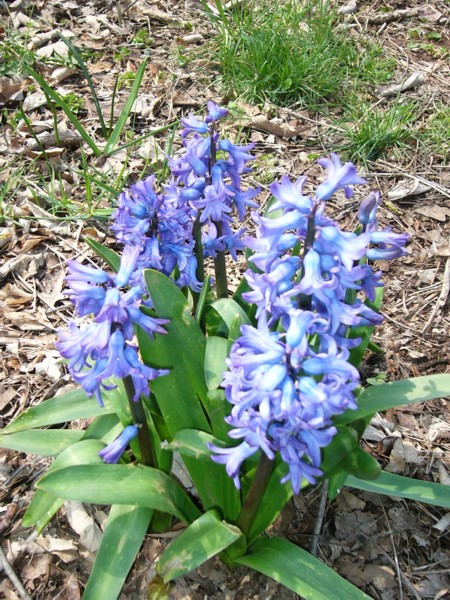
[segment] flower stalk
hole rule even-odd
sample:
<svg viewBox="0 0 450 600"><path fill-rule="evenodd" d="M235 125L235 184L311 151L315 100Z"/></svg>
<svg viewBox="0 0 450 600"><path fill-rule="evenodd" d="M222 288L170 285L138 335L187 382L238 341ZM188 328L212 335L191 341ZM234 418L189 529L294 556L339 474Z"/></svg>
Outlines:
<svg viewBox="0 0 450 600"><path fill-rule="evenodd" d="M157 467L154 451L151 441L151 436L141 398L136 401L134 400L135 394L135 389L131 376L128 376L123 379L125 389L129 403L133 421L138 427L138 432L137 436L141 454L141 464L151 467Z"/></svg>
<svg viewBox="0 0 450 600"><path fill-rule="evenodd" d="M265 491L273 471L275 463L274 460L269 459L264 452L262 452L259 461L256 472L236 523L246 537L248 536L253 522L261 504L264 496Z"/></svg>

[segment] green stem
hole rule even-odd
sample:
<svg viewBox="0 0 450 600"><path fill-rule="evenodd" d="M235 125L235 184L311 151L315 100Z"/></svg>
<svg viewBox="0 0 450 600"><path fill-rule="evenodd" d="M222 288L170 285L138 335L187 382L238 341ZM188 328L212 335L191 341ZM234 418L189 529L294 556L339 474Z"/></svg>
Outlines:
<svg viewBox="0 0 450 600"><path fill-rule="evenodd" d="M316 204L308 220L307 232L303 248L302 257L302 266L298 278L299 282L303 279L304 273L304 260L307 253L312 246L314 241L315 227L315 214L319 204ZM300 293L298 299L297 303L299 308L305 310L311 310L311 296L306 294Z"/></svg>
<svg viewBox="0 0 450 600"><path fill-rule="evenodd" d="M228 298L227 276L225 257L225 253L222 251L216 253L214 260L217 298ZM220 237L222 234L222 222L214 222L217 229L217 237Z"/></svg>
<svg viewBox="0 0 450 600"><path fill-rule="evenodd" d="M261 452L261 456L257 467L256 472L236 523L247 538L250 531L251 526L261 504L264 494L266 488L274 468L274 461L269 459L264 452Z"/></svg>
<svg viewBox="0 0 450 600"><path fill-rule="evenodd" d="M138 427L138 438L141 454L141 463L147 466L156 467L156 461L154 452L151 441L151 436L141 399L140 397L138 401L134 401L135 389L131 376L126 376L123 380L129 403L133 421Z"/></svg>

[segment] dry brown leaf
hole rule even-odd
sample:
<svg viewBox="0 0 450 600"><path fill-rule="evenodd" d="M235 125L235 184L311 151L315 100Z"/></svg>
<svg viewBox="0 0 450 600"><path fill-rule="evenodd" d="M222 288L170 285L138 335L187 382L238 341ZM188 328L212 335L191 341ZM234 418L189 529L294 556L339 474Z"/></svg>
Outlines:
<svg viewBox="0 0 450 600"><path fill-rule="evenodd" d="M92 517L89 515L81 502L71 501L67 501L65 506L69 523L72 528L80 537L80 546L81 546L90 552L95 552L98 550L102 536L101 530Z"/></svg>
<svg viewBox="0 0 450 600"><path fill-rule="evenodd" d="M38 91L27 95L24 101L22 106L24 111L28 112L45 104L47 100L45 95L42 91Z"/></svg>
<svg viewBox="0 0 450 600"><path fill-rule="evenodd" d="M153 120L156 118L155 113L160 108L162 100L161 96L156 97L151 95L140 94L136 99L132 107L131 112L140 115L143 119Z"/></svg>
<svg viewBox="0 0 450 600"><path fill-rule="evenodd" d="M62 369L60 363L61 359L60 355L58 351L54 350L55 351L47 351L42 361L35 364L35 373L45 375L49 381L56 383L62 379L63 375Z"/></svg>
<svg viewBox="0 0 450 600"><path fill-rule="evenodd" d="M51 556L47 554L39 554L33 556L24 566L21 571L21 577L28 587L34 590L38 582L35 580L39 580L39 583L46 583L48 580L50 572Z"/></svg>
<svg viewBox="0 0 450 600"><path fill-rule="evenodd" d="M17 393L15 389L11 387L5 388L1 385L0 386L0 410L3 410L12 400L16 395L16 393Z"/></svg>
<svg viewBox="0 0 450 600"><path fill-rule="evenodd" d="M423 73L418 71L419 72L415 72L402 82L398 84L393 84L389 86L376 89L377 96L384 97L394 96L404 91L417 87L421 85L425 82L425 77Z"/></svg>
<svg viewBox="0 0 450 600"><path fill-rule="evenodd" d="M5 278L11 273L18 273L24 277L35 275L38 271L45 263L45 252L39 252L32 254L25 254L9 259L4 265L0 266L0 281Z"/></svg>
<svg viewBox="0 0 450 600"><path fill-rule="evenodd" d="M389 463L386 465L385 470L392 473L399 474L404 473L406 466L405 454L402 440L398 437L394 442L389 459Z"/></svg>
<svg viewBox="0 0 450 600"><path fill-rule="evenodd" d="M399 200L406 197L411 196L419 195L424 193L430 190L432 187L415 178L409 178L399 182L394 188L388 191L387 196L388 200Z"/></svg>
<svg viewBox="0 0 450 600"><path fill-rule="evenodd" d="M54 554L64 562L69 563L78 558L78 550L73 540L58 538L46 535L44 536L40 536L36 539L36 543L51 554Z"/></svg>
<svg viewBox="0 0 450 600"><path fill-rule="evenodd" d="M42 47L35 51L36 55L40 57L50 57L54 55L65 58L69 56L70 51L68 46L61 40L53 43Z"/></svg>
<svg viewBox="0 0 450 600"><path fill-rule="evenodd" d="M284 138L290 138L297 137L307 129L305 126L301 126L293 127L283 121L279 122L273 120L270 120L263 115L255 115L251 121L251 126L266 133Z"/></svg>
<svg viewBox="0 0 450 600"><path fill-rule="evenodd" d="M180 107L192 107L192 108L201 106L203 103L203 98L199 97L195 98L185 93L181 93L177 92L173 96L171 100L173 106Z"/></svg>
<svg viewBox="0 0 450 600"><path fill-rule="evenodd" d="M441 222L445 222L450 215L450 208L435 204L430 204L432 205L423 206L415 208L414 211L416 213Z"/></svg>

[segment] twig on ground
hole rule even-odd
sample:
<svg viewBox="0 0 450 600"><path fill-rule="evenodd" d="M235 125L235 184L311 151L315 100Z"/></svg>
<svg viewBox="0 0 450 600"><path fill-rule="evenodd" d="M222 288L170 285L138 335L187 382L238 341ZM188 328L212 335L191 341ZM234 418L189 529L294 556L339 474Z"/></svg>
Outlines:
<svg viewBox="0 0 450 600"><path fill-rule="evenodd" d="M9 563L7 558L2 548L0 546L0 567L2 568L6 575L14 586L20 597L24 600L31 600L31 598L25 589L15 573L13 569Z"/></svg>
<svg viewBox="0 0 450 600"><path fill-rule="evenodd" d="M450 292L450 256L446 262L443 279L441 291L433 310L431 315L421 332L422 334L426 332L431 325L439 309L443 308L446 302Z"/></svg>
<svg viewBox="0 0 450 600"><path fill-rule="evenodd" d="M403 600L402 574L399 564L398 559L396 547L392 531L388 517L385 510L383 502L381 500L381 507L383 511L388 529L389 530L389 534L391 541L394 558L395 570L396 570L399 589L399 600Z"/></svg>
<svg viewBox="0 0 450 600"><path fill-rule="evenodd" d="M315 524L310 546L310 553L314 556L316 556L318 547L319 537L322 526L326 508L328 488L328 479L322 483L321 495L320 499L319 510Z"/></svg>

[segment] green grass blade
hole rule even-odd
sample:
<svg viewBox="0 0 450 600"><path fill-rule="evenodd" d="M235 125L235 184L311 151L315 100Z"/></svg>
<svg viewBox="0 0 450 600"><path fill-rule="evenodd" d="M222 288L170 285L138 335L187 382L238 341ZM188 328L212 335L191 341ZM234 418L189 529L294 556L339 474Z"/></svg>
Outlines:
<svg viewBox="0 0 450 600"><path fill-rule="evenodd" d="M80 430L48 430L33 429L25 431L20 431L12 434L0 435L0 447L6 448L40 456L54 456L58 454L70 445L80 440L84 432Z"/></svg>
<svg viewBox="0 0 450 600"><path fill-rule="evenodd" d="M405 498L425 503L437 505L445 508L450 509L450 492L449 487L441 484L425 481L410 478L383 471L375 480L363 480L353 476L349 475L345 481L345 485L367 491L392 496Z"/></svg>
<svg viewBox="0 0 450 600"><path fill-rule="evenodd" d="M116 147L109 152L108 156L112 156L117 153L118 153L124 149L137 145L149 137L155 136L156 134L164 132L171 129L173 130L173 135L175 132L175 128L179 126L180 121L178 120L158 128L155 128L151 131L141 136L133 138L134 139L122 145Z"/></svg>
<svg viewBox="0 0 450 600"><path fill-rule="evenodd" d="M450 395L450 374L436 374L434 375L417 377L373 386L366 388L357 398L358 410L348 410L333 420L335 424L342 425L387 409L418 402L422 402L445 397Z"/></svg>
<svg viewBox="0 0 450 600"><path fill-rule="evenodd" d="M115 600L119 595L129 571L133 564L148 528L153 511L145 507L121 505L112 505L110 513L104 531L99 549L83 596L83 600L97 600L103 598L110 600Z"/></svg>
<svg viewBox="0 0 450 600"><path fill-rule="evenodd" d="M115 126L108 140L104 150L106 156L110 155L122 133L124 127L131 111L131 109L136 98L144 75L147 64L147 58L141 64L138 69L126 103L120 114Z"/></svg>
<svg viewBox="0 0 450 600"><path fill-rule="evenodd" d="M87 82L89 86L94 104L95 105L103 136L106 140L107 134L107 129L104 120L98 97L96 93L95 88L93 84L92 79L80 54L77 49L72 43L71 41L64 36L58 31L59 38L67 45L76 61L80 67Z"/></svg>
<svg viewBox="0 0 450 600"><path fill-rule="evenodd" d="M25 67L29 73L43 89L43 90L53 101L58 106L62 109L77 131L92 150L96 156L100 156L102 152L95 143L94 141L81 124L78 119L64 100L45 80L42 76L29 66Z"/></svg>
<svg viewBox="0 0 450 600"><path fill-rule="evenodd" d="M156 571L166 583L195 569L209 559L225 549L241 537L242 533L237 527L220 520L216 511L208 511L195 521L173 541L158 561Z"/></svg>
<svg viewBox="0 0 450 600"><path fill-rule="evenodd" d="M286 540L275 538L260 538L250 547L249 554L234 560L234 562L252 568L277 581L301 596L305 600L369 600L370 597L355 587L319 560L301 548Z"/></svg>
<svg viewBox="0 0 450 600"><path fill-rule="evenodd" d="M103 409L99 405L97 401L94 397L89 398L82 389L78 389L47 400L26 410L17 417L13 422L3 429L3 434L8 434L26 430L38 428L83 418L93 417L114 412L106 395Z"/></svg>
<svg viewBox="0 0 450 600"><path fill-rule="evenodd" d="M162 511L173 515L185 522L189 523L200 517L200 512L184 490L171 477L160 471L146 466L101 464L75 466L57 470L47 474L38 482L37 487L51 494L58 495L64 498L95 504L123 504L140 506Z"/></svg>

